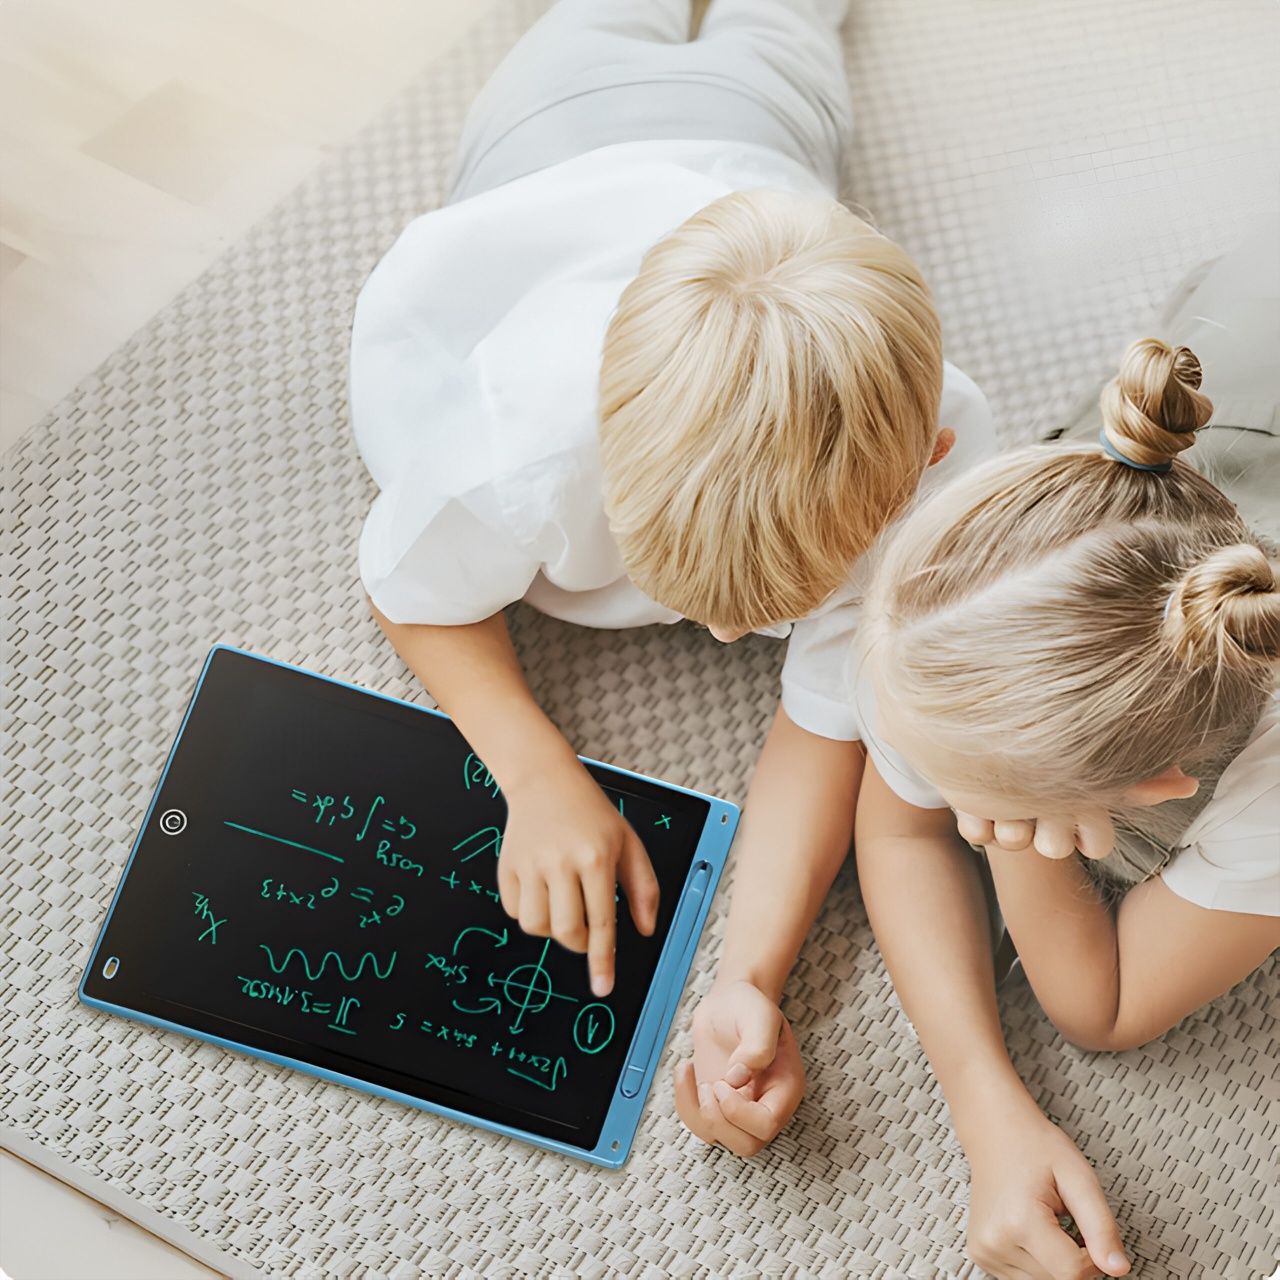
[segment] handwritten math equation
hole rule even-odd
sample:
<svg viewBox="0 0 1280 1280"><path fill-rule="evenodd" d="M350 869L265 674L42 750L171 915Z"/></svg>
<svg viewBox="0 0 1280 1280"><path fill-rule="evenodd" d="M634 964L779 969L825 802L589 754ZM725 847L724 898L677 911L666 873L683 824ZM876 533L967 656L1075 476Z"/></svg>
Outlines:
<svg viewBox="0 0 1280 1280"><path fill-rule="evenodd" d="M567 1080L571 1062L600 1053L616 1040L617 1019L609 1003L559 988L547 963L551 939L527 940L514 925L498 927L466 923L472 898L483 906L480 916L493 923L492 907L500 903L494 873L503 848L503 826L484 810L502 798L501 787L481 758L469 752L454 783L479 802L474 826L458 839L456 826L443 841L432 824L383 794L321 785L293 786L277 797L295 816L287 826L270 830L227 819L225 827L283 848L271 875L250 874L244 890L284 927L314 915L329 944L284 945L249 935L258 964L237 963L233 990L241 1000L273 1007L342 1035L423 1037L452 1054L476 1055L497 1063L509 1074L550 1092ZM235 928L244 944L245 921L233 926L206 893L193 890L196 943L210 946ZM377 932L395 920L413 927L414 912L425 908L430 937L406 946L405 929ZM646 810L610 788L617 811L635 825ZM643 825L671 831L672 816L650 809ZM332 868L317 874L320 858ZM442 910L448 932L439 936ZM379 947L380 936L397 944Z"/></svg>
<svg viewBox="0 0 1280 1280"><path fill-rule="evenodd" d="M403 841L411 840L417 834L417 825L402 815L393 820L385 809L387 799L379 794L366 806L362 804L358 811L350 795L344 795L340 803L333 794L312 793L300 788L292 788L291 799L316 811L312 824L318 826L326 824L331 828L340 821L346 822L359 818L359 831L355 838L357 842L364 842L377 818L378 827Z"/></svg>
<svg viewBox="0 0 1280 1280"><path fill-rule="evenodd" d="M487 1047L491 1058L505 1057L507 1072L553 1093L567 1076L568 1066L563 1055L551 1056L527 1051L515 1045L508 1045L495 1038ZM476 1050L484 1048L481 1035L424 1019L419 1022L417 1030L456 1049ZM397 1032L406 1025L406 1015L400 1011L389 1029Z"/></svg>
<svg viewBox="0 0 1280 1280"><path fill-rule="evenodd" d="M385 1028L388 1032L410 1031L459 1051L488 1051L490 1058L502 1057L506 1072L552 1092L568 1075L566 1056L539 1052L518 1043L529 1022L558 1002L572 1013L570 1034L573 1048L587 1057L606 1049L616 1031L616 1017L606 1001L586 1001L557 989L545 962L551 942L545 939L535 962L495 964L513 941L509 929L494 930L475 925L461 928L446 951L426 953L421 966L451 999L448 1019L398 1009ZM346 1035L359 1035L360 997L321 991L307 983L381 983L390 979L401 959L400 949L362 952L275 947L263 941L258 944L271 977L237 973L235 980L242 999L294 1010L298 1015L326 1020L327 1029ZM483 1029L496 1017L502 1020L505 1037L493 1037ZM467 1025L479 1019L486 1019L478 1028Z"/></svg>
<svg viewBox="0 0 1280 1280"><path fill-rule="evenodd" d="M402 813L392 816L394 812L385 796L377 794L370 801L357 803L348 792L339 799L334 793L293 788L289 795L293 802L305 806L310 827L333 828L345 823L359 845L372 835L376 841L374 857L381 865L420 878L426 874L424 856L416 851L406 853L404 847L418 835L419 825ZM453 845L452 850L463 863L490 852L496 860L501 851L502 829L486 824ZM488 770L473 755L468 757L463 779L468 790L473 786L495 797L500 793ZM345 857L287 840L237 823L227 823L239 830L339 861L345 861Z"/></svg>
<svg viewBox="0 0 1280 1280"><path fill-rule="evenodd" d="M341 888L341 881L335 876L317 890L291 888L284 882L267 876L261 880L259 898L315 911L318 903L335 898ZM358 886L348 892L347 896L370 908L367 912L358 912L358 927L362 929L383 923L384 919L393 919L403 911L406 904L403 896L399 894L384 895L375 900L375 890L368 886ZM377 902L383 903L380 910Z"/></svg>
<svg viewBox="0 0 1280 1280"><path fill-rule="evenodd" d="M317 1000L314 992L307 989L297 989L267 980L237 975L236 979L241 985L241 994L251 1000L266 1000L282 1007L288 1007L297 1000L301 1014L322 1017L332 1014L336 1006L334 1000ZM345 1024L352 1010L360 1007L361 1002L357 997L341 996L336 1003L337 1012L327 1025L330 1030L350 1035L357 1034L355 1030Z"/></svg>
<svg viewBox="0 0 1280 1280"><path fill-rule="evenodd" d="M344 865L351 855L349 848L338 853L327 833L345 832L358 847L371 840L373 861L390 871L419 880L427 878L433 859L445 851L424 849L418 821L403 812L380 792L365 800L350 793L294 786L289 792L290 803L302 807L309 833L307 841L226 818L222 825L235 831ZM455 867L500 858L503 840L503 829L491 822L477 827L447 848ZM464 759L462 775L463 789L496 799L502 791L483 762L472 753ZM279 901L315 910L317 890L286 886L282 893L277 883ZM650 825L671 831L672 816L661 812ZM624 795L613 794L619 813L634 823L634 815L628 815ZM468 885L469 892L488 892L496 902L498 896L490 889L469 888L478 882L473 878ZM449 875L439 875L439 879L455 889L458 882Z"/></svg>
<svg viewBox="0 0 1280 1280"><path fill-rule="evenodd" d="M362 1006L358 997L342 996L337 999L319 999L314 991L268 980L237 975L241 995L252 1001L266 1001L283 1008L295 1006L298 1014L321 1018L330 1017L327 1029L349 1035L358 1035L357 1029L346 1024L352 1012ZM553 1092L566 1077L568 1068L564 1055L551 1056L537 1053L494 1039L488 1045L489 1055L495 1058L505 1054L508 1073ZM393 1021L386 1026L388 1031L397 1032L407 1027L456 1049L473 1050L483 1047L483 1034L423 1018L411 1022L404 1011L398 1011Z"/></svg>

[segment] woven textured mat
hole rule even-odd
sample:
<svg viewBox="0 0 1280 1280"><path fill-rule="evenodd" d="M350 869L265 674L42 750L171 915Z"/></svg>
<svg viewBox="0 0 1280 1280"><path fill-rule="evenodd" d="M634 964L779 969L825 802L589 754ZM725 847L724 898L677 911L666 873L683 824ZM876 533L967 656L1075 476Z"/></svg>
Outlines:
<svg viewBox="0 0 1280 1280"><path fill-rule="evenodd" d="M670 1064L688 1050L688 1008L709 983L728 895L720 895L631 1162L612 1175L292 1072L90 1012L75 1002L77 981L206 647L221 639L401 696L421 697L364 612L355 571L356 534L373 493L347 433L344 400L346 336L357 287L404 222L437 200L464 107L491 67L542 7L538 0L503 0L458 52L410 86L389 110L93 374L6 458L4 589L4 1114L13 1131L116 1202L123 1193L236 1275L362 1276L575 1274L973 1276L962 1254L967 1172L938 1091L889 987L847 871L806 945L787 996L812 1081L795 1123L752 1163L703 1147L683 1132L671 1109ZM1006 439L1030 437L1096 376L1184 269L1229 244L1244 221L1276 201L1277 90L1270 84L1278 13L1272 4L1090 0L856 0L847 42L860 126L849 191L919 256L941 299L953 358L988 388ZM1148 1049L1092 1058L1062 1045L1022 986L1003 993L1011 1052L1039 1100L1096 1160L1142 1277L1258 1277L1270 1274L1280 1242L1276 1203L1280 976L1273 964ZM740 799L775 697L780 647L752 639L724 649L690 628L588 634L516 609L515 632L537 691L582 751Z"/></svg>

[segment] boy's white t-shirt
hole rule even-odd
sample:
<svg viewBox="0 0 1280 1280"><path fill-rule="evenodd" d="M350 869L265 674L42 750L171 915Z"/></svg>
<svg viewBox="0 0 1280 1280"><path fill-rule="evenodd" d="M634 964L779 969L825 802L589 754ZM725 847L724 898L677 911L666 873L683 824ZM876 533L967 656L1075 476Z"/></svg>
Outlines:
<svg viewBox="0 0 1280 1280"><path fill-rule="evenodd" d="M452 625L476 622L521 599L562 620L606 629L675 622L681 616L650 599L629 580L603 511L603 485L597 435L598 377L605 330L621 293L650 247L707 204L732 191L769 187L832 196L824 182L771 148L723 142L661 141L608 146L421 216L409 224L366 282L357 303L352 336L350 401L356 443L380 491L363 528L359 550L360 577L376 606L394 622ZM842 588L806 619L768 629L767 634L791 637L782 677L784 707L797 725L825 737L854 740L860 733L846 677L866 557ZM921 488L928 489L995 452L994 429L985 397L965 375L947 364L938 423L957 434L952 454L927 472Z"/></svg>
<svg viewBox="0 0 1280 1280"><path fill-rule="evenodd" d="M1280 693L1271 697L1248 744L1223 772L1209 802L1183 834L1180 845L1160 874L1166 885L1181 898L1203 908L1280 917ZM901 798L920 808L947 808L942 795L879 735L873 687L865 673L857 678L855 699L861 718L863 743L885 783Z"/></svg>

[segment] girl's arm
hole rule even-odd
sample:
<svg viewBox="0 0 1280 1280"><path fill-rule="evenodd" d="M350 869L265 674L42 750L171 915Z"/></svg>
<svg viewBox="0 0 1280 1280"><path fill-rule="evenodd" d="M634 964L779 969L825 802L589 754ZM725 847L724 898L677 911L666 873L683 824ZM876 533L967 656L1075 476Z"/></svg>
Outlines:
<svg viewBox="0 0 1280 1280"><path fill-rule="evenodd" d="M970 1252L976 1261L997 1276L1051 1273L1055 1276L1093 1275L1095 1267L1112 1276L1129 1271L1116 1225L1090 1166L1066 1136L1042 1115L1013 1068L1006 1051L995 995L988 916L975 854L957 839L951 811L918 809L897 797L869 762L858 802L855 843L860 882L868 915L898 995L940 1082L972 1171L969 1229ZM1088 1256L1059 1228L1057 1218L1064 1211L1071 1213L1088 1246Z"/></svg>
<svg viewBox="0 0 1280 1280"><path fill-rule="evenodd" d="M734 847L734 889L723 954L713 987L694 1013L694 1060L677 1065L676 1106L687 1127L708 1142L719 1142L741 1155L754 1154L783 1128L803 1096L804 1076L795 1040L779 1007L782 991L802 944L849 849L863 757L861 743L824 739L797 726L780 706L761 753L746 800L743 825Z"/></svg>
<svg viewBox="0 0 1280 1280"><path fill-rule="evenodd" d="M1176 896L1159 877L1137 886L1114 911L1094 886L1078 856L1053 861L1031 851L1011 852L989 845L988 852L1002 911L1028 979L1047 1014L1067 1040L1089 1049L1120 1050L1151 1041L1252 972L1280 945L1280 918L1204 909Z"/></svg>

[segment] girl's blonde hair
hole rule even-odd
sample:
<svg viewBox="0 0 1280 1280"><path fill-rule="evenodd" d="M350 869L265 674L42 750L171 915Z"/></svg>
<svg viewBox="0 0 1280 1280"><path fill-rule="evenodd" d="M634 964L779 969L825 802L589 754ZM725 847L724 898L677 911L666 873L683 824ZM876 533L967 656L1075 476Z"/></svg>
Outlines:
<svg viewBox="0 0 1280 1280"><path fill-rule="evenodd" d="M1202 780L1202 805L1225 762L1238 752L1258 721L1280 660L1280 602L1275 569L1223 493L1178 458L1212 414L1193 352L1148 339L1133 344L1101 398L1106 446L1037 446L1010 453L957 479L902 521L878 568L869 598L867 659L911 759L936 785L1024 801L1027 814L1103 802L1124 815L1122 792L1175 766ZM1127 815L1160 843L1178 832L1156 832L1157 815Z"/></svg>
<svg viewBox="0 0 1280 1280"><path fill-rule="evenodd" d="M768 190L728 194L704 208L650 250L621 298L605 337L600 386L600 427L607 513L630 576L652 598L697 621L743 630L805 616L845 579L853 563L912 496L934 445L942 380L940 326L925 283L905 252L834 200Z"/></svg>

